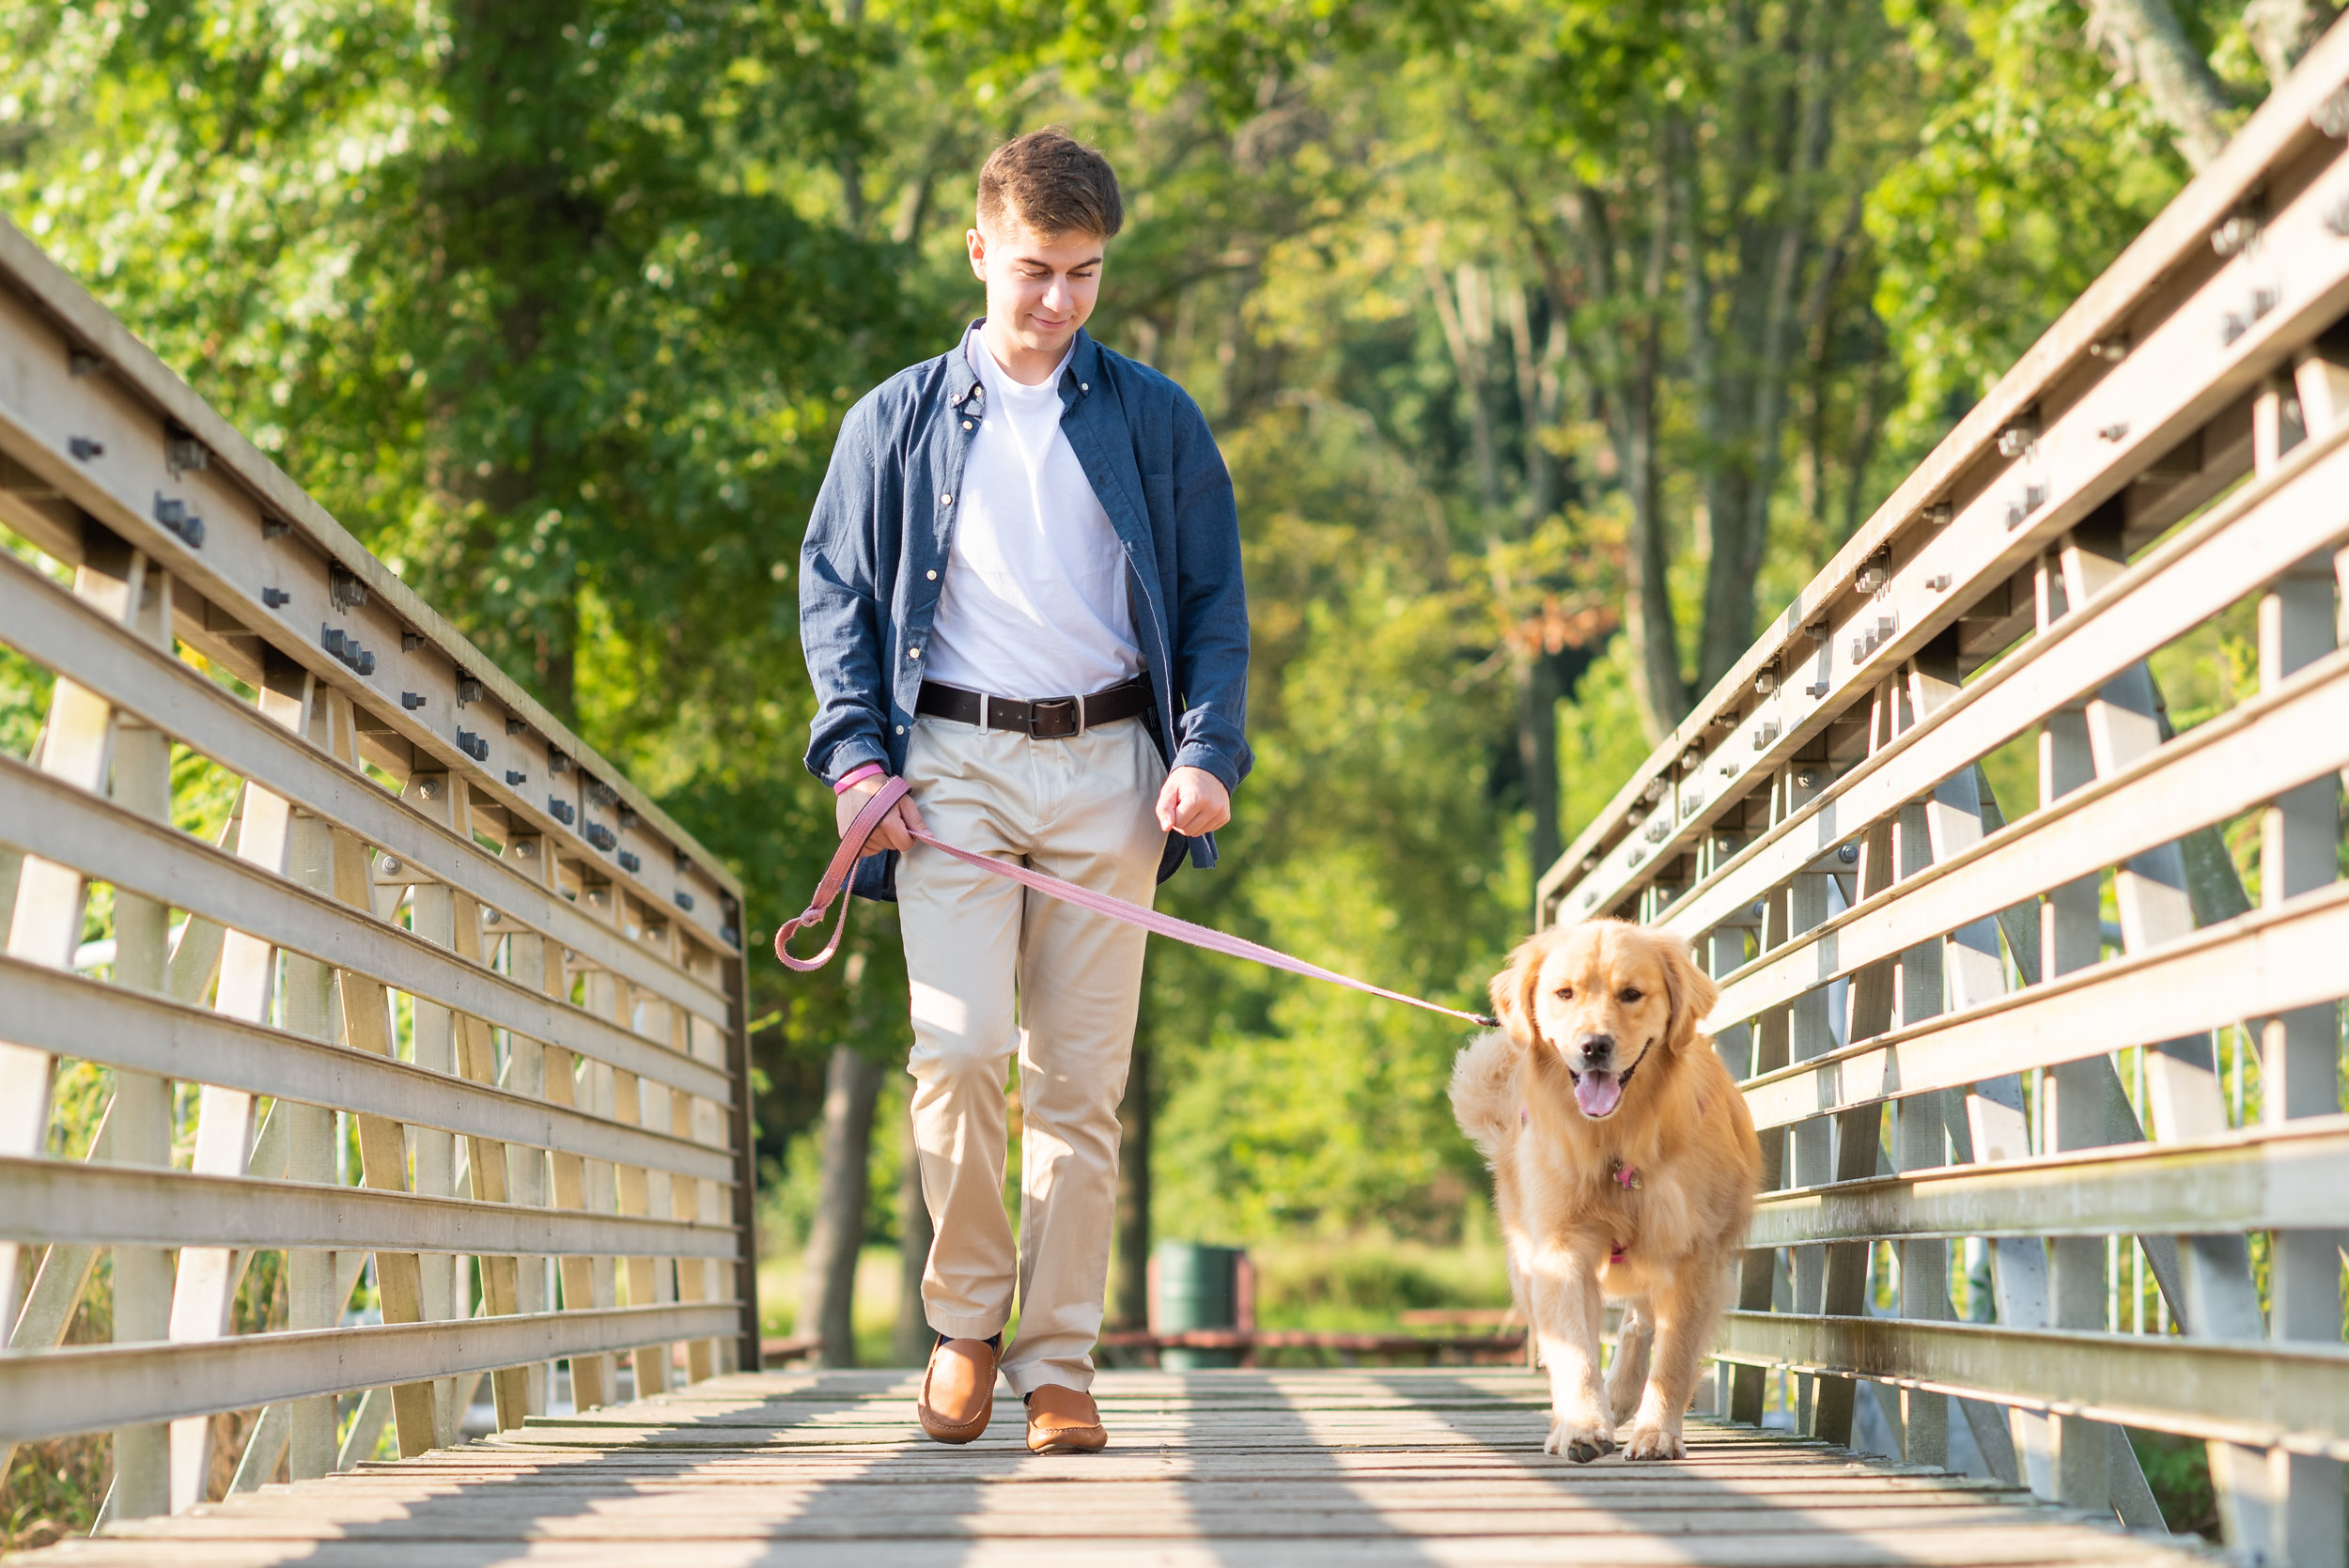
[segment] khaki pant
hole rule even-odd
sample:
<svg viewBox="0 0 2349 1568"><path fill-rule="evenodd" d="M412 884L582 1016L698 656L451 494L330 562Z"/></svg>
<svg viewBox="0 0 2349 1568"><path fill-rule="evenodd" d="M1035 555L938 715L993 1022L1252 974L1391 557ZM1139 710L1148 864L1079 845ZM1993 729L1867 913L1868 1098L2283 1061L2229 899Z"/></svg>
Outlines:
<svg viewBox="0 0 2349 1568"><path fill-rule="evenodd" d="M1120 1133L1117 1112L1128 1069L1145 943L1141 929L1083 911L917 845L900 862L897 884L914 1028L912 1114L925 1197L936 1229L922 1288L929 1326L950 1337L988 1338L1006 1327L1017 1283L1021 1326L1002 1364L1012 1389L1023 1397L1042 1384L1089 1388L1112 1238ZM905 774L928 830L945 843L1003 858L1146 907L1165 840L1153 813L1166 769L1140 720L1119 721L1071 738L1044 740L926 717L912 735ZM1017 1255L1003 1199L1006 1148L1006 1067L1018 1046L1022 1134L1020 1234Z"/></svg>

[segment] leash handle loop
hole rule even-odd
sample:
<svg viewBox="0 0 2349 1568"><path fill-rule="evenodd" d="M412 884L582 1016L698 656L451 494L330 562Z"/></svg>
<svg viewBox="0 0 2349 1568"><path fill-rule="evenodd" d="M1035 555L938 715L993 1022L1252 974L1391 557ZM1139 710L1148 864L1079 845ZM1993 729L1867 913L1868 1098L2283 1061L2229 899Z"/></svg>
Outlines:
<svg viewBox="0 0 2349 1568"><path fill-rule="evenodd" d="M842 897L840 911L830 939L819 953L804 960L788 952L788 939L801 930L820 924L832 901L842 894L871 835L897 803L910 792L910 784L901 777L891 777L868 800L848 826L805 911L779 928L773 948L779 960L797 972L813 972L830 963L845 935L851 900Z"/></svg>

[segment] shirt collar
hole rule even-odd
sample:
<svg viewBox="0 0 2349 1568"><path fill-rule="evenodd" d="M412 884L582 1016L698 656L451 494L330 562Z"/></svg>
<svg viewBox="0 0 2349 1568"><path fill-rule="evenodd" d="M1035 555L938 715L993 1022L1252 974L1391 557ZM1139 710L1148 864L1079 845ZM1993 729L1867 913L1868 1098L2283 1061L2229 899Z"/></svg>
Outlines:
<svg viewBox="0 0 2349 1568"><path fill-rule="evenodd" d="M1089 394L1098 376L1100 350L1086 330L1081 328L1060 370L1058 378L1065 405ZM947 374L950 402L959 409L975 394L984 396L982 380L968 350L972 338L984 324L985 317L968 322L961 343L948 357Z"/></svg>
<svg viewBox="0 0 2349 1568"><path fill-rule="evenodd" d="M982 327L985 318L972 319L956 349L947 357L946 370L950 402L959 409L981 386L977 372L965 349L972 334Z"/></svg>

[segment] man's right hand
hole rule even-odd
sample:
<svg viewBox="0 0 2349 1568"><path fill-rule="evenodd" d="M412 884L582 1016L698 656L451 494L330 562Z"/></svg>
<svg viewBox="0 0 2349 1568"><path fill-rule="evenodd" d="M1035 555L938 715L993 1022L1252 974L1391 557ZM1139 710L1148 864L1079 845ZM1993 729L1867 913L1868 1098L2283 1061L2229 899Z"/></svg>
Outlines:
<svg viewBox="0 0 2349 1568"><path fill-rule="evenodd" d="M925 831L925 825L910 795L901 798L882 818L865 843L862 853L864 857L889 850L903 852L912 848L914 831ZM887 776L877 773L848 787L836 797L836 829L843 836L865 804L888 784Z"/></svg>

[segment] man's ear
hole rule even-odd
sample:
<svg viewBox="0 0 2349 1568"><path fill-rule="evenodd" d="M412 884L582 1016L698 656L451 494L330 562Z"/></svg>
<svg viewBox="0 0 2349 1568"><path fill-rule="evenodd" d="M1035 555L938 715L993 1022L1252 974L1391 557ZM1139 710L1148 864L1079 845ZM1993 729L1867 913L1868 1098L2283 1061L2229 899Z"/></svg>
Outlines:
<svg viewBox="0 0 2349 1568"><path fill-rule="evenodd" d="M1538 933L1513 950L1508 967L1491 980L1489 990L1495 1015L1513 1042L1523 1048L1538 1043L1539 1033L1532 1011L1532 989L1538 980L1540 960L1545 945L1543 935Z"/></svg>
<svg viewBox="0 0 2349 1568"><path fill-rule="evenodd" d="M1670 935L1658 935L1672 1011L1667 1032L1668 1048L1679 1049L1694 1039L1698 1029L1719 1001L1719 986L1697 964L1687 943Z"/></svg>

